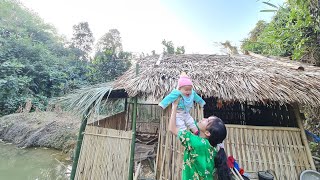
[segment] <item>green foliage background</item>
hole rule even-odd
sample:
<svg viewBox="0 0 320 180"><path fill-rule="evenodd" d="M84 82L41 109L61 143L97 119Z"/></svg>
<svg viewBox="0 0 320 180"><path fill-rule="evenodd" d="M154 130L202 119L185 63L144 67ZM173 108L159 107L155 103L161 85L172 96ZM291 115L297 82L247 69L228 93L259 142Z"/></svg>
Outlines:
<svg viewBox="0 0 320 180"><path fill-rule="evenodd" d="M317 0L289 0L282 6L278 7L275 15L270 23L267 23L263 21L259 21L254 29L249 33L249 37L245 39L240 49L251 51L259 54L290 57L294 60L301 60L313 58L313 63L319 65L320 65L319 53L320 41L319 37L320 29L319 5Z"/></svg>
<svg viewBox="0 0 320 180"><path fill-rule="evenodd" d="M33 105L38 108L45 109L50 98L63 95L74 89L94 83L100 83L112 80L117 76L121 75L130 65L127 54L124 61L116 61L111 54L102 56L94 56L98 58L88 61L79 60L79 54L83 56L84 52L74 45L70 46L67 41L57 34L55 28L47 24L36 14L26 8L17 1L2 0L0 3L0 116L15 112L19 107L24 105L27 99L31 99ZM108 49L102 49L101 54L108 54ZM114 71L106 74L111 69ZM122 67L117 69L116 67Z"/></svg>

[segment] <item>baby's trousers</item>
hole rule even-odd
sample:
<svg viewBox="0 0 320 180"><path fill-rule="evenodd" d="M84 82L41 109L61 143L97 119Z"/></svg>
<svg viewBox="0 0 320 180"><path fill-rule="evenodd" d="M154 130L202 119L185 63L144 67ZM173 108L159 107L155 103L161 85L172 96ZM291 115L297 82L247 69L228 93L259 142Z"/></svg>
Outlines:
<svg viewBox="0 0 320 180"><path fill-rule="evenodd" d="M188 129L196 128L196 124L195 124L194 120L188 112L184 111L182 111L178 110L176 116L176 125L178 129L180 129L184 130L188 128L190 128Z"/></svg>

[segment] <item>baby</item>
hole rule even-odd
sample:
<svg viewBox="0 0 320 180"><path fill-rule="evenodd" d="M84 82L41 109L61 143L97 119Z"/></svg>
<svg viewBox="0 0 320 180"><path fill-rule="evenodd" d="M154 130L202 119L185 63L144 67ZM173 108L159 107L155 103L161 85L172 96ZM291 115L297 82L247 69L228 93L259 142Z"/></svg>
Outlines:
<svg viewBox="0 0 320 180"><path fill-rule="evenodd" d="M164 109L173 102L180 97L181 97L179 101L177 110L176 119L176 125L179 129L183 130L187 129L187 127L191 129L191 130L194 134L198 135L199 132L193 118L191 117L190 112L193 106L194 101L195 102L201 105L202 108L206 103L193 89L193 85L191 79L183 72L180 76L179 80L178 81L178 89L175 89L160 102L159 105L160 106Z"/></svg>

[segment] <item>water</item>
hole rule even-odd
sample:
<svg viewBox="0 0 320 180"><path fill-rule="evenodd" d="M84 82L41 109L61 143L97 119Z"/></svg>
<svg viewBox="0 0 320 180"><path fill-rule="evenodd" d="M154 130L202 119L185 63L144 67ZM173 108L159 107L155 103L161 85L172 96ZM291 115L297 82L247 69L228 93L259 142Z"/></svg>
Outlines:
<svg viewBox="0 0 320 180"><path fill-rule="evenodd" d="M13 145L0 142L0 180L66 180L69 178L66 174L67 170L67 165L71 170L71 168L68 162L59 163L55 158L62 161L66 158L61 156L61 152L56 150L41 148L29 148L25 149L17 148Z"/></svg>

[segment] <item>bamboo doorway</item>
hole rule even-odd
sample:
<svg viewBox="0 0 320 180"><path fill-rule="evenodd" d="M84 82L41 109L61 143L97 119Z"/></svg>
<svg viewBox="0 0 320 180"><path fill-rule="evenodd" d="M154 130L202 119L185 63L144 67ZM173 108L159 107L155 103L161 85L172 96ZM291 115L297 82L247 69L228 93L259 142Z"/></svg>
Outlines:
<svg viewBox="0 0 320 180"><path fill-rule="evenodd" d="M161 180L164 179L177 180L181 180L181 176L183 163L183 156L184 148L181 144L179 140L168 131L168 124L171 113L171 106L170 106L164 110L160 122L159 135L157 155L156 170L156 178ZM203 108L199 107L201 106L196 103L195 108L192 109L191 116L195 118L196 121L203 119Z"/></svg>
<svg viewBox="0 0 320 180"><path fill-rule="evenodd" d="M84 137L79 160L76 173L75 179L80 180L84 179L85 180L89 179L102 180L127 179L129 175L130 150L132 137L132 132L128 131L118 130L93 126L87 126Z"/></svg>

